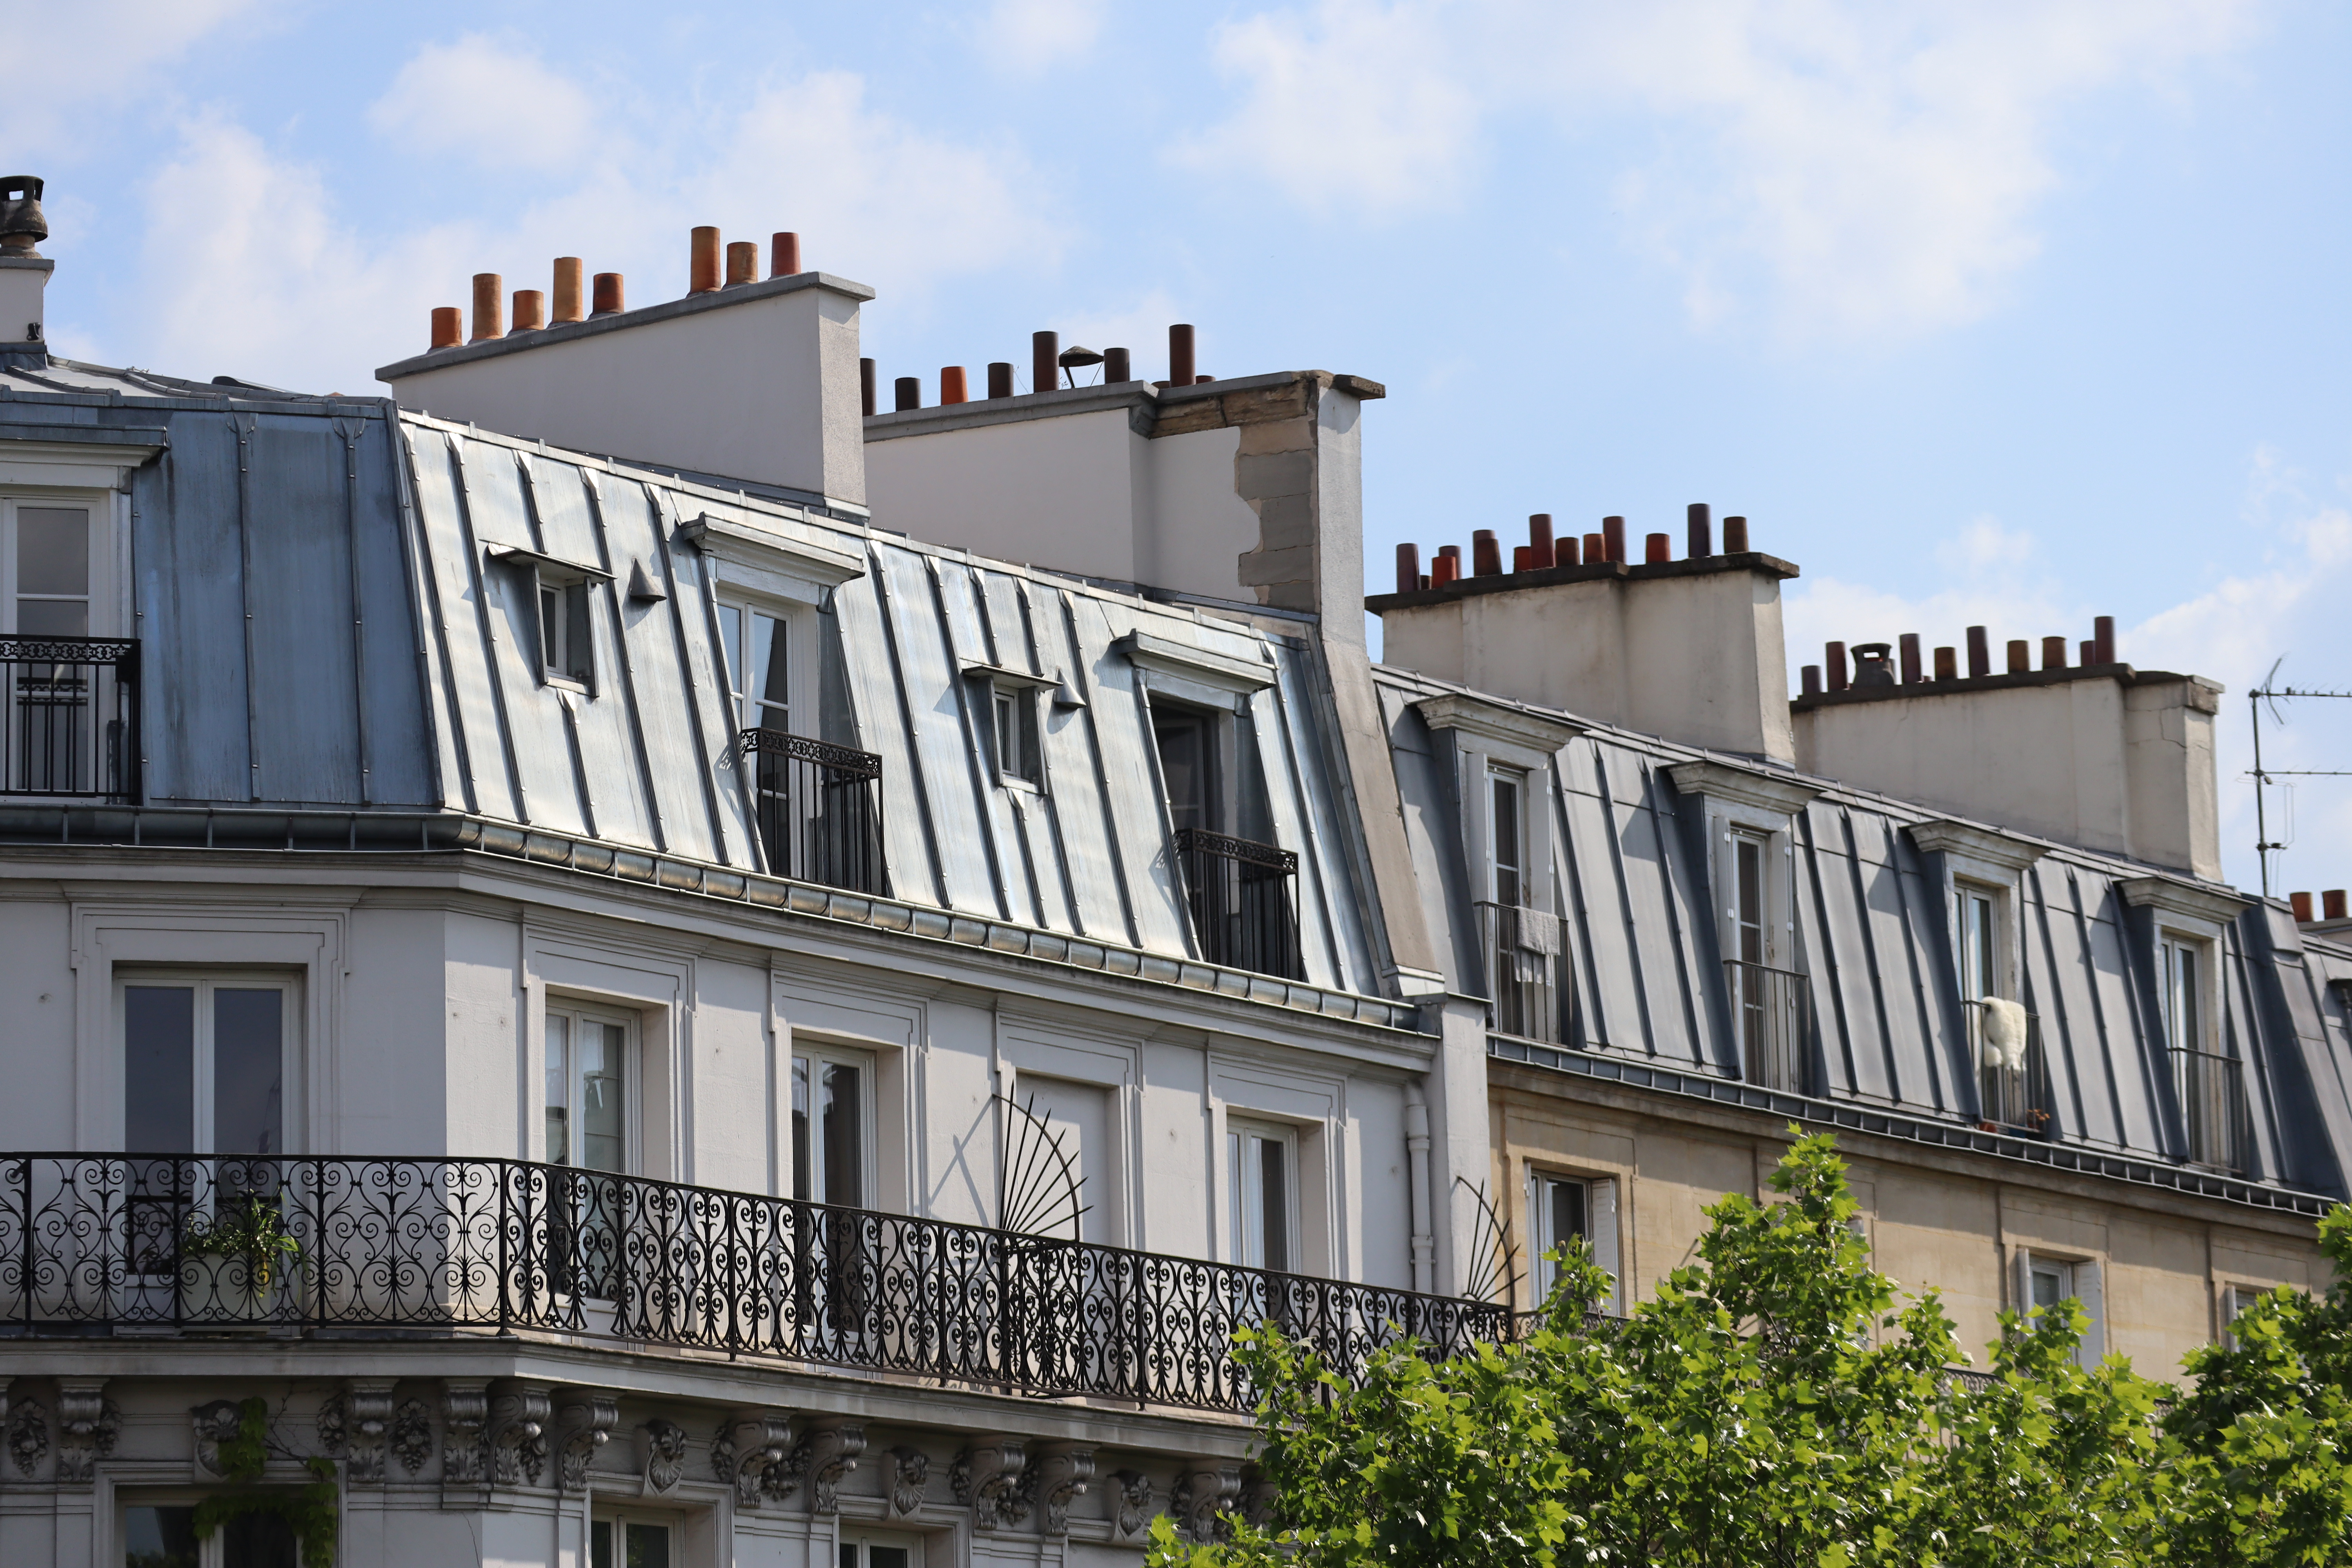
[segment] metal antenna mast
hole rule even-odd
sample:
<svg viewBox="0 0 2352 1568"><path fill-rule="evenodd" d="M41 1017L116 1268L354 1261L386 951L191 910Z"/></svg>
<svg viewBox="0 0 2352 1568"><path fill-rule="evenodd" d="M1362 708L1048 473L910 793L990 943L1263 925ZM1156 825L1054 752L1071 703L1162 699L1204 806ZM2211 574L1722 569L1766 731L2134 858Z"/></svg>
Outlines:
<svg viewBox="0 0 2352 1568"><path fill-rule="evenodd" d="M2352 777L2352 770L2265 770L2262 761L2261 738L2261 714L2263 702L2271 702L2273 721L2282 725L2286 721L2276 707L2278 700L2303 698L2352 700L2352 691L2305 689L2273 685L2284 657L2275 661L2262 683L2249 692L2252 745L2252 777L2255 783L2257 815L2257 850L2263 894L2266 899L2271 893L2270 855L2287 847L2284 842L2271 842L2267 836L2264 787L2273 779L2298 776Z"/></svg>

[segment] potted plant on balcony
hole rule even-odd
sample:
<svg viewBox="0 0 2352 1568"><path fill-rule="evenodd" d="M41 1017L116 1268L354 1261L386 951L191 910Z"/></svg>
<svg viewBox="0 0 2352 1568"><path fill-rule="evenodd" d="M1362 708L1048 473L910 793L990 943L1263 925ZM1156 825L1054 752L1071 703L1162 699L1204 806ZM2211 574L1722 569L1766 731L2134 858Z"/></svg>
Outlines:
<svg viewBox="0 0 2352 1568"><path fill-rule="evenodd" d="M292 1289L302 1260L302 1244L288 1228L280 1208L257 1194L248 1194L237 1203L225 1204L209 1215L196 1214L188 1220L181 1246L181 1306L183 1321L205 1324L257 1324L268 1321Z"/></svg>

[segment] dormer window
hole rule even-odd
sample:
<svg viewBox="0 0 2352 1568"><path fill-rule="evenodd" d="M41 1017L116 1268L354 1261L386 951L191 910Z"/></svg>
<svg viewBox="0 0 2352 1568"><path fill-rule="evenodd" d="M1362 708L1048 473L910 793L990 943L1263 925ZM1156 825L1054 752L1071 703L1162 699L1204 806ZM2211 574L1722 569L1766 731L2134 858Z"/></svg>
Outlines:
<svg viewBox="0 0 2352 1568"><path fill-rule="evenodd" d="M791 673L789 625L785 617L746 605L720 603L718 610L730 688L740 728L791 732Z"/></svg>
<svg viewBox="0 0 2352 1568"><path fill-rule="evenodd" d="M2179 1117L2180 1152L2190 1163L2230 1173L2252 1173L2257 1163L2255 1124L2243 1072L2229 1031L2221 1028L2224 994L2215 984L2215 956L2227 926L2249 907L2249 900L2209 885L2158 875L2126 879L2117 886L2124 903L2137 912L2136 933L2153 972L2155 1013Z"/></svg>
<svg viewBox="0 0 2352 1568"><path fill-rule="evenodd" d="M999 682L992 689L993 736L999 778L1034 787L1042 787L1042 758L1036 726L1036 695L1033 690Z"/></svg>
<svg viewBox="0 0 2352 1568"><path fill-rule="evenodd" d="M1514 769L1492 769L1489 773L1489 851L1492 897L1496 904L1517 910L1527 904L1525 803L1527 789L1526 773Z"/></svg>
<svg viewBox="0 0 2352 1568"><path fill-rule="evenodd" d="M592 600L597 585L612 581L612 574L597 566L567 561L517 547L493 546L487 551L491 563L515 570L522 578L539 647L539 659L543 684L593 692L595 670Z"/></svg>

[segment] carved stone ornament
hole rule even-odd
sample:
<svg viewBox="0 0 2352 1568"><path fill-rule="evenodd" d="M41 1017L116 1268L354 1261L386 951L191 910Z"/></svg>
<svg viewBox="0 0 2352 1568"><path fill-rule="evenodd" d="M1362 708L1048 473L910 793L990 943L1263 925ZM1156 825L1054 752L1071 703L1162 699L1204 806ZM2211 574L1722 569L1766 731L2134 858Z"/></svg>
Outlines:
<svg viewBox="0 0 2352 1568"><path fill-rule="evenodd" d="M1180 1530L1196 1543L1206 1544L1226 1538L1231 1530L1226 1517L1241 1494L1241 1467L1236 1461L1203 1460L1193 1462L1180 1475L1171 1492L1171 1506Z"/></svg>
<svg viewBox="0 0 2352 1568"><path fill-rule="evenodd" d="M883 1488L887 1510L893 1514L904 1516L915 1514L924 1503L930 1460L924 1451L908 1447L895 1447L883 1457Z"/></svg>
<svg viewBox="0 0 2352 1568"><path fill-rule="evenodd" d="M617 1395L601 1391L577 1390L568 1393L558 1416L556 1457L560 1489L571 1495L587 1491L589 1466L597 1449L605 1445L617 1423Z"/></svg>
<svg viewBox="0 0 2352 1568"><path fill-rule="evenodd" d="M650 1495L666 1494L677 1485L683 1474L688 1439L685 1428L673 1422L656 1417L643 1424L638 1429L640 1458L644 1491Z"/></svg>
<svg viewBox="0 0 2352 1568"><path fill-rule="evenodd" d="M391 1423L393 1382L356 1379L322 1403L316 1422L321 1445L330 1456L345 1459L347 1479L354 1484L381 1484L383 1479L386 1447Z"/></svg>
<svg viewBox="0 0 2352 1568"><path fill-rule="evenodd" d="M975 1440L957 1456L950 1469L950 1489L957 1502L971 1509L974 1531L988 1532L1024 1518L1028 1508L1021 1497L1019 1483L1025 1458L1024 1446L1017 1437L997 1436Z"/></svg>
<svg viewBox="0 0 2352 1568"><path fill-rule="evenodd" d="M60 1380L56 1479L59 1485L84 1486L93 1482L97 1462L113 1453L120 1432L121 1414L113 1402L103 1397L104 1380Z"/></svg>
<svg viewBox="0 0 2352 1568"><path fill-rule="evenodd" d="M1152 1506L1153 1488L1149 1475L1134 1470L1119 1470L1113 1478L1118 1490L1113 1519L1116 1534L1122 1539L1139 1538L1147 1529L1154 1514Z"/></svg>
<svg viewBox="0 0 2352 1568"><path fill-rule="evenodd" d="M29 1479L50 1451L50 1436L47 1408L36 1399L12 1397L7 1406L6 1442L9 1456L20 1474Z"/></svg>
<svg viewBox="0 0 2352 1568"><path fill-rule="evenodd" d="M411 1398L401 1402L394 1411L390 1436L390 1451L411 1478L417 1476L432 1457L433 1436L430 1408L423 1400Z"/></svg>
<svg viewBox="0 0 2352 1568"><path fill-rule="evenodd" d="M487 1383L452 1380L444 1384L443 1415L445 1428L442 1479L445 1486L480 1486L487 1476L486 1433L488 1412Z"/></svg>
<svg viewBox="0 0 2352 1568"><path fill-rule="evenodd" d="M733 1489L738 1508L747 1510L757 1510L768 1485L768 1470L784 1466L792 1448L789 1414L781 1411L750 1410L740 1412L721 1423L712 1445L711 1462L715 1477Z"/></svg>
<svg viewBox="0 0 2352 1568"><path fill-rule="evenodd" d="M547 1427L551 1414L551 1393L545 1385L517 1384L498 1394L492 1401L488 1433L492 1484L507 1488L540 1485L549 1451Z"/></svg>
<svg viewBox="0 0 2352 1568"><path fill-rule="evenodd" d="M1020 1487L1025 1502L1034 1502L1040 1513L1040 1529L1048 1536L1063 1536L1068 1533L1070 1502L1075 1497L1086 1495L1096 1468L1094 1449L1084 1445L1055 1443L1043 1446L1024 1469Z"/></svg>
<svg viewBox="0 0 2352 1568"><path fill-rule="evenodd" d="M1259 1466L1253 1464L1244 1468L1240 1500L1240 1514L1254 1528L1264 1530L1270 1528L1279 1492L1278 1483Z"/></svg>
<svg viewBox="0 0 2352 1568"><path fill-rule="evenodd" d="M820 1515L838 1512L838 1484L845 1475L855 1470L867 1443L863 1425L853 1421L834 1421L804 1432L795 1447L787 1468L793 1477L805 1474L810 1481L812 1511Z"/></svg>
<svg viewBox="0 0 2352 1568"><path fill-rule="evenodd" d="M198 1482L225 1476L220 1455L221 1445L236 1437L243 1414L237 1402L217 1400L191 1409L195 1479Z"/></svg>

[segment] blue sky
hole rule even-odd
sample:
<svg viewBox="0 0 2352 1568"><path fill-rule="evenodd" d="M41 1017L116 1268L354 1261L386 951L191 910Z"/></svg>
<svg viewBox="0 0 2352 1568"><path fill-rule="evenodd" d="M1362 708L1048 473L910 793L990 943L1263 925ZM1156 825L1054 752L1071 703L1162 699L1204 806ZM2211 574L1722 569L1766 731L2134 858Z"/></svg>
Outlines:
<svg viewBox="0 0 2352 1568"><path fill-rule="evenodd" d="M733 238L798 229L808 263L873 284L865 340L887 377L1024 356L1037 327L1161 368L1167 321L1197 323L1202 370L1224 375L1311 365L1374 376L1391 389L1367 426L1368 557L1379 575L1395 541L1454 542L1543 510L1586 530L1605 511L1675 533L1687 500L1749 515L1756 543L1804 567L1788 600L1791 664L1818 660L1822 638L2087 636L2093 614L2117 616L2124 658L2224 680L2223 844L2233 879L2255 881L2243 690L2280 657L2283 680L2352 689L2352 9L2235 0L1528 4L1110 5L1099 0L1008 0L960 6L496 5L360 7L249 0L0 5L37 83L14 93L5 162L49 180L50 331L63 353L323 390L373 391L372 367L423 348L430 306L463 302L475 270L540 287L558 253L627 273L636 303L684 291L688 226L715 221ZM2352 780L2307 779L2278 889L2352 884ZM2304 703L2264 740L2273 766L2352 768L2352 703Z"/></svg>

